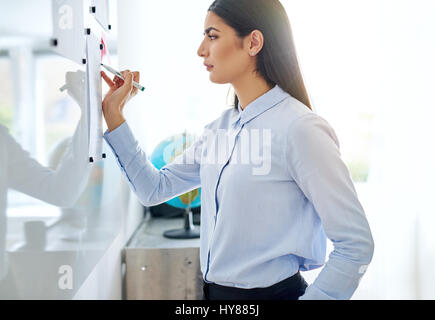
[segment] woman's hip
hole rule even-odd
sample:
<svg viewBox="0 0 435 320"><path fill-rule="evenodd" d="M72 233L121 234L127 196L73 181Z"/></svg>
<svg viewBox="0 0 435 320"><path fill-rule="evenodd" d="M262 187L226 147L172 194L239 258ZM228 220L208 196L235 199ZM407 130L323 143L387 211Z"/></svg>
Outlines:
<svg viewBox="0 0 435 320"><path fill-rule="evenodd" d="M296 274L277 283L269 287L261 288L244 289L242 288L222 286L214 283L207 283L203 280L203 299L206 300L296 300L305 293L305 290L308 285L298 270Z"/></svg>

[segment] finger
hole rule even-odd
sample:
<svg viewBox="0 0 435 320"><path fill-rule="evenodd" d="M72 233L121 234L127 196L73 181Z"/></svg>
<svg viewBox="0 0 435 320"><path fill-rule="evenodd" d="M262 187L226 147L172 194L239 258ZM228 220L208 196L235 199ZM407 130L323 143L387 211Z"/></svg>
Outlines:
<svg viewBox="0 0 435 320"><path fill-rule="evenodd" d="M125 79L127 74L130 73L130 70L125 70L120 72L123 78Z"/></svg>
<svg viewBox="0 0 435 320"><path fill-rule="evenodd" d="M124 83L124 80L118 77L117 76L114 80L115 83L117 88L121 87Z"/></svg>
<svg viewBox="0 0 435 320"><path fill-rule="evenodd" d="M120 77L117 75L114 76L113 81L113 82L117 84L117 88L118 87L122 86L124 82L123 77L125 80L125 77L127 73L126 71L122 71L120 72L122 76L122 78L121 77Z"/></svg>
<svg viewBox="0 0 435 320"><path fill-rule="evenodd" d="M133 87L130 95L133 96L135 96L137 94L138 90L133 84Z"/></svg>
<svg viewBox="0 0 435 320"><path fill-rule="evenodd" d="M101 75L102 77L109 87L113 87L115 84L106 74L104 71L101 71Z"/></svg>
<svg viewBox="0 0 435 320"><path fill-rule="evenodd" d="M127 96L127 95L131 93L133 86L132 87L133 79L133 75L131 72L127 72L125 76L125 78L123 74L124 80L124 84L122 85L120 89L123 95Z"/></svg>
<svg viewBox="0 0 435 320"><path fill-rule="evenodd" d="M136 71L134 71L133 73L132 71L133 77L133 81L137 83L139 83L140 79L140 73ZM132 94L132 95L136 95L138 91L139 90L135 87L133 87Z"/></svg>
<svg viewBox="0 0 435 320"><path fill-rule="evenodd" d="M138 71L134 71L133 74L133 80L138 83L140 82L140 73Z"/></svg>

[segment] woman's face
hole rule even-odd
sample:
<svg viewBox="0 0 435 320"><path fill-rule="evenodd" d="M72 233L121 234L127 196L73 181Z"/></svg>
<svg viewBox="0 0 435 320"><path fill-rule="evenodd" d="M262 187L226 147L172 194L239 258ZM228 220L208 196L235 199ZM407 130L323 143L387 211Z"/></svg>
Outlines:
<svg viewBox="0 0 435 320"><path fill-rule="evenodd" d="M233 83L252 69L252 59L249 55L247 49L244 49L244 44L237 36L234 30L230 26L226 25L222 19L213 12L209 11L206 17L205 24L205 36L197 52L199 56L203 58L205 64L213 66L207 70L210 72L210 80L215 83L222 84L229 83Z"/></svg>

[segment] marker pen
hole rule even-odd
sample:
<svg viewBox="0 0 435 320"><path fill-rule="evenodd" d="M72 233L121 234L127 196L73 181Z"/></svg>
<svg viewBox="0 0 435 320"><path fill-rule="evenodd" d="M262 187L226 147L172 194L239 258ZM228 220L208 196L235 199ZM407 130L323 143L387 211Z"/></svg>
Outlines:
<svg viewBox="0 0 435 320"><path fill-rule="evenodd" d="M121 79L124 80L124 79L121 73L117 71L109 66L105 65L106 64L101 63L101 67L102 66L110 72L117 76ZM138 83L134 81L133 82L133 86L140 90L140 91L144 91L145 89L145 87L144 87Z"/></svg>

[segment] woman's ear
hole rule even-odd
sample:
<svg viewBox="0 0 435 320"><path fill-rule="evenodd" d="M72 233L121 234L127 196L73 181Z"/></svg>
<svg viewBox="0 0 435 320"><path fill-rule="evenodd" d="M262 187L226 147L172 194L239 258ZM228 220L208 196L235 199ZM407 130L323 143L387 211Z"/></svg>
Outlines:
<svg viewBox="0 0 435 320"><path fill-rule="evenodd" d="M264 38L262 32L258 30L253 30L255 31L252 31L249 37L249 45L248 47L249 51L249 55L254 56L260 52L263 46L264 42Z"/></svg>

